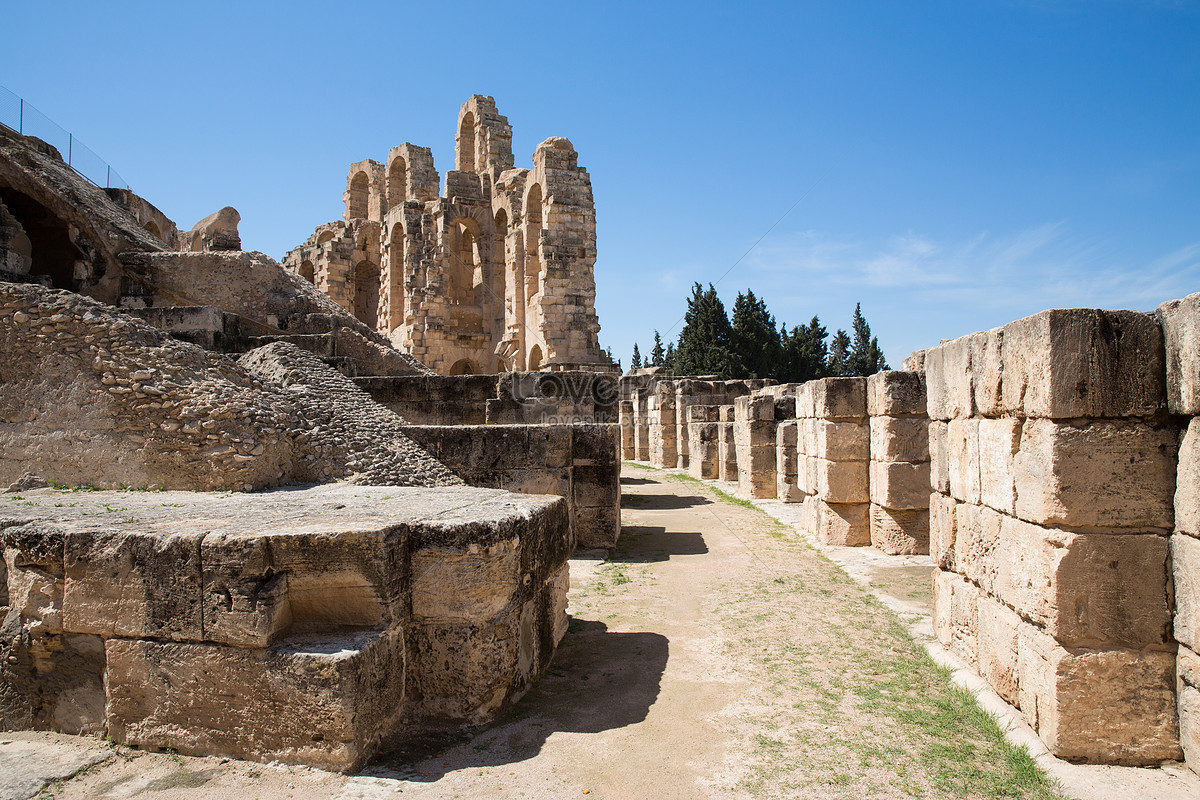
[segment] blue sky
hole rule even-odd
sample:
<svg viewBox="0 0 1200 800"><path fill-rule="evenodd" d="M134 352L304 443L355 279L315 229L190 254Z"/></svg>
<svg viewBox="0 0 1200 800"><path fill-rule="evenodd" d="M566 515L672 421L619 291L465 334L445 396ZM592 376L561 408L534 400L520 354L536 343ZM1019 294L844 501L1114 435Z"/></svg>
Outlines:
<svg viewBox="0 0 1200 800"><path fill-rule="evenodd" d="M432 147L439 172L452 168L456 110L472 93L491 94L513 126L517 166L526 166L537 143L552 134L570 137L593 179L598 221L597 303L603 343L627 364L635 340L647 351L655 328L666 334L683 314L690 284L717 280L795 203L795 207L717 286L728 308L747 286L764 298L777 318L794 325L818 314L830 330L847 326L857 301L895 366L910 350L1056 306L1152 309L1164 300L1200 290L1200 2L1001 0L893 2L695 3L178 3L24 3L8 11L0 81L86 143L183 228L227 203L241 211L243 245L279 257L322 223L339 217L347 167L405 141Z"/></svg>

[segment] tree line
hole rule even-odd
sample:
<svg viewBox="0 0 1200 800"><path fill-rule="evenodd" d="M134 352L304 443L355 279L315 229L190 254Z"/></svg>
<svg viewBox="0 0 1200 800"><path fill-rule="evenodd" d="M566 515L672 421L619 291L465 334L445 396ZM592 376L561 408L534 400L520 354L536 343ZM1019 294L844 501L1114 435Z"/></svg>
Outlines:
<svg viewBox="0 0 1200 800"><path fill-rule="evenodd" d="M764 302L749 289L736 297L731 321L711 282L706 290L697 282L693 287L678 340L664 346L658 330L654 331L654 343L649 356L644 359L637 344L633 348L631 369L660 365L668 375L714 375L724 379L771 378L781 383L802 382L824 377L865 376L889 368L877 338L873 336L859 304L855 307L850 332L838 328L832 339L815 314L808 324L790 328L784 323L778 325Z"/></svg>

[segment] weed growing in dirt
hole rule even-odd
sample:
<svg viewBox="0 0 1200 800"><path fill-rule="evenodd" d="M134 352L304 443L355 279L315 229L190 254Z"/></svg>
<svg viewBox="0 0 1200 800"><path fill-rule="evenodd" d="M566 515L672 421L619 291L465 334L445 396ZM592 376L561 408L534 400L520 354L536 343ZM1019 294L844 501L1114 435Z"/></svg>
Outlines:
<svg viewBox="0 0 1200 800"><path fill-rule="evenodd" d="M657 468L648 465L630 461L623 461L622 466L640 470L657 471Z"/></svg>

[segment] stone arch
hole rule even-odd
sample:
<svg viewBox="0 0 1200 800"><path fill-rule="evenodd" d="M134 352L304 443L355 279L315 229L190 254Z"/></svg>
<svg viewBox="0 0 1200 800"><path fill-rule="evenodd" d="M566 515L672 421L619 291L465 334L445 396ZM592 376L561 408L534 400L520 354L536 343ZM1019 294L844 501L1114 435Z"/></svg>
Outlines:
<svg viewBox="0 0 1200 800"><path fill-rule="evenodd" d="M367 218L369 206L369 186L370 182L368 174L364 171L359 171L351 179L348 204L349 219Z"/></svg>
<svg viewBox="0 0 1200 800"><path fill-rule="evenodd" d="M542 268L538 245L543 223L542 192L539 184L533 183L526 194L524 213L524 245L526 258L525 281L525 291L527 300L533 297L540 289Z"/></svg>
<svg viewBox="0 0 1200 800"><path fill-rule="evenodd" d="M542 351L539 345L535 344L530 350L527 360L527 369L531 371L537 370L541 368L542 360L543 358Z"/></svg>
<svg viewBox="0 0 1200 800"><path fill-rule="evenodd" d="M352 272L353 288L351 313L358 319L372 329L376 329L378 325L379 293L380 287L380 272L379 265L369 260L364 260L357 263Z"/></svg>
<svg viewBox="0 0 1200 800"><path fill-rule="evenodd" d="M319 246L335 238L335 233L331 230L326 230L319 234L316 244Z"/></svg>
<svg viewBox="0 0 1200 800"><path fill-rule="evenodd" d="M162 237L161 231L158 225L153 220L149 220L141 227L148 233L161 241Z"/></svg>
<svg viewBox="0 0 1200 800"><path fill-rule="evenodd" d="M313 263L309 260L305 260L301 265L299 269L299 276L311 283L315 283L315 271Z"/></svg>
<svg viewBox="0 0 1200 800"><path fill-rule="evenodd" d="M479 370L472 360L464 358L457 361L451 366L447 374L451 376L479 374Z"/></svg>
<svg viewBox="0 0 1200 800"><path fill-rule="evenodd" d="M479 224L471 217L459 217L451 223L452 240L448 255L448 272L447 300L454 305L479 305L481 300L482 286L482 259Z"/></svg>
<svg viewBox="0 0 1200 800"><path fill-rule="evenodd" d="M15 252L21 256L21 261L29 265L29 276L40 276L40 282L58 289L77 290L76 263L85 259L84 253L75 243L71 230L72 226L36 199L14 189L0 186L0 202L23 229L24 237L14 237L16 245Z"/></svg>
<svg viewBox="0 0 1200 800"><path fill-rule="evenodd" d="M199 230L193 235L190 247L191 252L196 253L203 252L203 235Z"/></svg>
<svg viewBox="0 0 1200 800"><path fill-rule="evenodd" d="M475 118L473 112L466 112L463 116L460 124L457 142L457 169L461 171L476 171L475 156L476 139L475 126Z"/></svg>
<svg viewBox="0 0 1200 800"><path fill-rule="evenodd" d="M390 279L389 295L390 319L390 328L394 328L404 323L405 285L406 274L405 267L405 234L403 224L398 222L392 226L388 244L388 252Z"/></svg>
<svg viewBox="0 0 1200 800"><path fill-rule="evenodd" d="M507 315L504 309L506 295L507 275L507 262L506 241L509 225L508 214L506 210L502 208L496 212L494 220L494 232L492 252L493 270L491 296L496 299L499 309L501 327L505 324Z"/></svg>
<svg viewBox="0 0 1200 800"><path fill-rule="evenodd" d="M399 208L406 199L408 190L407 183L407 167L403 158L397 157L390 162L388 170L387 193L388 208Z"/></svg>

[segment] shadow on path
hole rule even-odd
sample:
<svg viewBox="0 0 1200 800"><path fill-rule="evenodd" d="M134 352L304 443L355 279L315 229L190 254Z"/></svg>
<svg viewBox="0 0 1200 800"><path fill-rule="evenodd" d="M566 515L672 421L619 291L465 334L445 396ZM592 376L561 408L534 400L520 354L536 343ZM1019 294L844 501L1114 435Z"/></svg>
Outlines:
<svg viewBox="0 0 1200 800"><path fill-rule="evenodd" d="M670 560L671 556L703 555L709 552L703 536L700 532L669 532L662 526L636 526L623 526L617 547L607 560L617 563L646 563Z"/></svg>

